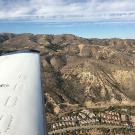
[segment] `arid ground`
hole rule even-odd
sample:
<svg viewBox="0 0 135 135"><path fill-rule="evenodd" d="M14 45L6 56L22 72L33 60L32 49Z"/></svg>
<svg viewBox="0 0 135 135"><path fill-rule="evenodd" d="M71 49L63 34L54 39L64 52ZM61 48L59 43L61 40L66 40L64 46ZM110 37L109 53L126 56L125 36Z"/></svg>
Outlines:
<svg viewBox="0 0 135 135"><path fill-rule="evenodd" d="M65 113L69 113L78 110L82 108L107 108L111 106L134 106L135 96L135 40L131 39L87 39L68 34L66 35L44 35L22 34L0 33L0 52L19 50L33 49L40 51L42 65L42 69L43 87L45 98L45 103L47 100L46 109L46 114L48 123L54 120L58 117L61 117Z"/></svg>

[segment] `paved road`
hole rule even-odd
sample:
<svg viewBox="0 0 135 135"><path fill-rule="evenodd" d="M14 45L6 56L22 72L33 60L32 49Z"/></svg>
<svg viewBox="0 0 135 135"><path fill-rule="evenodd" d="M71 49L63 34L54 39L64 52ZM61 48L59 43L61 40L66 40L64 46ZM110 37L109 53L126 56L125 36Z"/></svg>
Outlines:
<svg viewBox="0 0 135 135"><path fill-rule="evenodd" d="M80 126L65 128L61 129L52 131L47 134L52 135L58 133L63 133L67 131L71 131L76 130L85 129L86 130L96 128L107 128L111 129L118 128L127 128L124 126L116 126L102 125L91 125L87 126Z"/></svg>

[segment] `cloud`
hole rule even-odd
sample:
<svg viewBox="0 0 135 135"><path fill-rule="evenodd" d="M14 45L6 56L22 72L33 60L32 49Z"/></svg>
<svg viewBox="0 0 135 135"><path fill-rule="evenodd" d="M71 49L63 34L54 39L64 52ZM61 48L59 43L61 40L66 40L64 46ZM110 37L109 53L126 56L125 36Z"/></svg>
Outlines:
<svg viewBox="0 0 135 135"><path fill-rule="evenodd" d="M135 20L135 1L133 0L0 0L0 21L7 21L5 20L14 21L21 21L50 22L77 22L81 21L81 22L85 21L86 22L98 22L96 21L102 22L106 21L111 22L118 22L122 21L134 22Z"/></svg>

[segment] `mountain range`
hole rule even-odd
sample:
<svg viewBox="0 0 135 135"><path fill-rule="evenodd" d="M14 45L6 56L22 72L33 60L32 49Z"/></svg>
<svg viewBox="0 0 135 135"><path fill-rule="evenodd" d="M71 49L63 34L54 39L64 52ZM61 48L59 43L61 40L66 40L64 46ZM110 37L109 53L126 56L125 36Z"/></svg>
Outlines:
<svg viewBox="0 0 135 135"><path fill-rule="evenodd" d="M83 107L89 108L98 107L103 107L123 105L134 105L135 97L135 39L119 39L115 38L109 39L88 39L69 34L57 35L51 35L39 34L35 35L30 33L19 34L7 33L0 33L0 54L8 51L23 50L31 49L38 50L40 53L41 58L42 74L44 95L47 102L47 106L46 111L48 121L57 116L70 111Z"/></svg>

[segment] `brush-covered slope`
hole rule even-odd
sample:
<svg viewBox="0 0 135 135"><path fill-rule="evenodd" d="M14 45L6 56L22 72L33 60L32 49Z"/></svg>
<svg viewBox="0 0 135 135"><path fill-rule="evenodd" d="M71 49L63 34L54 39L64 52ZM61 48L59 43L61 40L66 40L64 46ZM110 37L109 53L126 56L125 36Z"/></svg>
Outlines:
<svg viewBox="0 0 135 135"><path fill-rule="evenodd" d="M40 51L41 58L42 64L42 71L44 91L48 101L47 108L48 119L59 114L69 111L76 108L83 107L105 106L114 105L132 105L135 100L135 40L127 39L128 40L116 39L86 39L72 35L42 35L24 34L20 34L0 33L0 52L3 52L7 50L35 49Z"/></svg>

